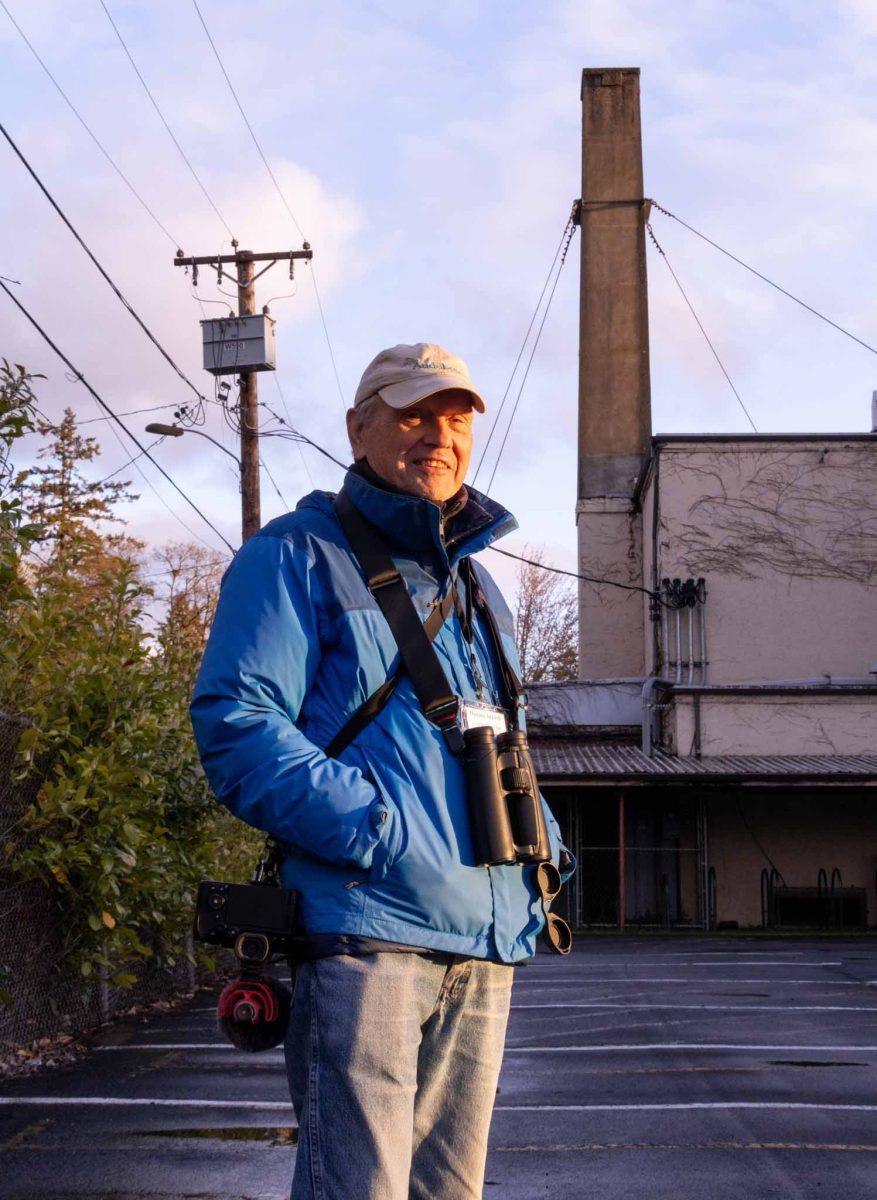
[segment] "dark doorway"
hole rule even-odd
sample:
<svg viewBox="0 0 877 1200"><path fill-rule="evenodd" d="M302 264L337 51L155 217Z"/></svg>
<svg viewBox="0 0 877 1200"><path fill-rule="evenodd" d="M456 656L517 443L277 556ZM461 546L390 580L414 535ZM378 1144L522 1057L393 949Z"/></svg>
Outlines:
<svg viewBox="0 0 877 1200"><path fill-rule="evenodd" d="M697 797L685 792L668 790L652 791L632 789L623 795L624 926L699 928L703 921L701 839ZM577 927L619 927L621 923L620 905L621 853L620 795L616 790L584 788L562 794L552 793L551 802L567 843L576 855L579 866L568 893L569 918Z"/></svg>

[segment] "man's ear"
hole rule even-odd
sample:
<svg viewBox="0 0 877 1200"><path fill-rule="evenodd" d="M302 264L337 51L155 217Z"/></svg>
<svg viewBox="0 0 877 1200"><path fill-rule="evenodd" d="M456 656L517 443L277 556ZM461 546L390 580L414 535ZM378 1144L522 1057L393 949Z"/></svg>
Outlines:
<svg viewBox="0 0 877 1200"><path fill-rule="evenodd" d="M346 414L346 418L348 437L353 451L354 459L364 457L364 450L360 436L360 432L361 424L360 415L355 408L350 408Z"/></svg>

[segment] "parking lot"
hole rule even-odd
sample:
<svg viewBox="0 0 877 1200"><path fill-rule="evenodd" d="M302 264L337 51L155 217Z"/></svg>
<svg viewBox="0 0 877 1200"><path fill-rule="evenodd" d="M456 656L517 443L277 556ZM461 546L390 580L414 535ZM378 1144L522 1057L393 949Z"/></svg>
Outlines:
<svg viewBox="0 0 877 1200"><path fill-rule="evenodd" d="M578 939L570 960L541 956L517 972L505 1061L493 1124L485 1196L521 1200L550 1196L700 1200L709 1195L764 1200L771 1197L864 1200L877 1194L877 946L873 939L793 939L670 937L598 937ZM68 1069L8 1084L0 1090L0 1196L5 1200L214 1198L218 1200L287 1200L296 1135L279 1052L246 1057L220 1041L205 992L190 1007L148 1022L126 1021L106 1030L88 1058Z"/></svg>

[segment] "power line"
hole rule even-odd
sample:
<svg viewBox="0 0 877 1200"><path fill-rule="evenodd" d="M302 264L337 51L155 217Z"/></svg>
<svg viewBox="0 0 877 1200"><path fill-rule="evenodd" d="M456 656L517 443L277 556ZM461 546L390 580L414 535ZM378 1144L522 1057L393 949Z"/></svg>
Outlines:
<svg viewBox="0 0 877 1200"><path fill-rule="evenodd" d="M291 417L285 396L279 382L276 371L272 375L289 424L291 424ZM316 487L308 464L301 448L301 444L297 444L298 453L302 464L312 488Z"/></svg>
<svg viewBox="0 0 877 1200"><path fill-rule="evenodd" d="M130 458L117 469L97 482L101 483L111 478L129 465L133 465L140 475L147 486L169 513L190 535L212 552L218 552L188 525L176 511L171 507L142 470L137 461L143 455L139 453ZM36 405L36 412L50 429L57 428L57 422L53 420ZM114 424L110 424L110 428L124 452L126 448ZM91 418L83 421L77 419L77 427L90 422ZM74 372L69 378L71 382L77 382L77 377ZM164 439L159 438L150 445L150 449ZM97 420L112 420L111 416L94 419Z"/></svg>
<svg viewBox="0 0 877 1200"><path fill-rule="evenodd" d="M139 449L227 547L234 554L233 547L195 503L173 479L165 469L155 460L150 452L128 428L121 419L100 396L25 307L1 280L0 286L49 346L117 425L123 430Z"/></svg>
<svg viewBox="0 0 877 1200"><path fill-rule="evenodd" d="M301 443L308 444L344 470L347 471L347 465L343 463L323 447L294 427L282 417L266 403L262 401L262 407L277 421L286 428L279 430L264 430L259 433L259 437L279 437Z"/></svg>
<svg viewBox="0 0 877 1200"><path fill-rule="evenodd" d="M557 246L552 262L542 287L539 297L523 339L487 439L480 456L473 479L473 487L476 482L498 424L519 365L522 358L531 332L553 273L565 239L569 222L565 227Z"/></svg>
<svg viewBox="0 0 877 1200"><path fill-rule="evenodd" d="M259 156L284 207L299 235L306 241L305 235L271 167L227 71L198 4L197 0L191 0L220 69ZM346 403L335 356L326 320L313 262L310 262L310 275L323 331L342 408L346 409Z"/></svg>
<svg viewBox="0 0 877 1200"><path fill-rule="evenodd" d="M132 55L104 0L100 0L101 5L131 65L169 136L180 155L217 217L228 233L230 238L234 237L231 229L182 147L164 115Z"/></svg>
<svg viewBox="0 0 877 1200"><path fill-rule="evenodd" d="M117 415L122 417L163 410L170 408L178 408L179 406L176 402L168 403L169 404L150 406L133 410L128 410ZM100 416L77 421L79 425L109 420L112 418L105 416Z"/></svg>
<svg viewBox="0 0 877 1200"><path fill-rule="evenodd" d="M318 307L318 311L330 359L342 409L346 411L347 406L338 370L337 364L326 321L320 292L318 286L313 259L310 263L310 275Z"/></svg>
<svg viewBox="0 0 877 1200"><path fill-rule="evenodd" d="M0 122L0 131L48 201L122 304L178 376L192 391L202 403L206 401L205 397L185 374L161 344L143 320L125 297L55 200L4 126Z"/></svg>
<svg viewBox="0 0 877 1200"><path fill-rule="evenodd" d="M722 372L730 388L753 430L757 434L758 430L752 418L710 338L693 306L667 256L665 251L658 241L650 223L646 221L646 228L650 238L656 249L663 259L676 285Z"/></svg>
<svg viewBox="0 0 877 1200"><path fill-rule="evenodd" d="M194 7L212 49L215 57L255 147L288 213L300 236L304 239L305 236L283 193L266 157L229 76L198 4L197 0L193 0Z"/></svg>
<svg viewBox="0 0 877 1200"><path fill-rule="evenodd" d="M259 461L266 473L284 507L288 510L290 507L265 460L263 456L260 455Z"/></svg>
<svg viewBox="0 0 877 1200"><path fill-rule="evenodd" d="M575 224L571 216L564 233L565 241L561 254L560 260L535 339L531 348L530 354L507 427L486 489L489 494L522 396L522 395L547 318L575 229Z"/></svg>
<svg viewBox="0 0 877 1200"><path fill-rule="evenodd" d="M645 202L654 206L657 210L675 221L730 259L815 316L872 353L877 354L877 348L866 342L813 307L789 291L689 224L675 214L663 207L652 198Z"/></svg>
<svg viewBox="0 0 877 1200"><path fill-rule="evenodd" d="M146 451L139 451L138 453L130 457L121 465L97 481L93 486L99 486L116 476L143 456ZM163 440L163 436L159 436L146 449L151 450ZM87 423L80 420L79 425Z"/></svg>
<svg viewBox="0 0 877 1200"><path fill-rule="evenodd" d="M52 73L11 13L4 0L0 0L0 5L15 28L35 58L77 119L107 161L154 223L174 246L179 246L179 240L174 237L156 215L94 133Z"/></svg>
<svg viewBox="0 0 877 1200"><path fill-rule="evenodd" d="M145 483L160 503L177 522L197 541L211 552L216 553L216 549L195 532L171 506L156 488L153 483L144 472L139 462L132 460L132 464ZM109 426L117 440L124 450L124 443L115 425Z"/></svg>
<svg viewBox="0 0 877 1200"><path fill-rule="evenodd" d="M309 445L334 463L344 471L348 471L348 464L344 463L307 436L294 429L261 431L258 436L262 438L276 438Z"/></svg>
<svg viewBox="0 0 877 1200"><path fill-rule="evenodd" d="M584 574L550 566L532 559L521 556L494 546L489 546L488 549L505 556L549 572L566 576L587 582L608 586L630 591L642 593L659 602L665 604L659 593L639 585L629 584Z"/></svg>

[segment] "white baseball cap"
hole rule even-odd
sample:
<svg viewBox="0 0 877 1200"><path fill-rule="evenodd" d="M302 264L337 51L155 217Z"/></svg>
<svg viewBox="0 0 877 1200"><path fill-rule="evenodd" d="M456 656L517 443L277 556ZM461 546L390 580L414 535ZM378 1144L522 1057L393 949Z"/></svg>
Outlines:
<svg viewBox="0 0 877 1200"><path fill-rule="evenodd" d="M355 394L354 408L373 395L377 395L393 409L405 409L428 397L445 390L462 389L471 395L475 410L482 414L485 410L484 400L474 388L467 365L462 359L433 343L398 344L379 353L366 368Z"/></svg>

